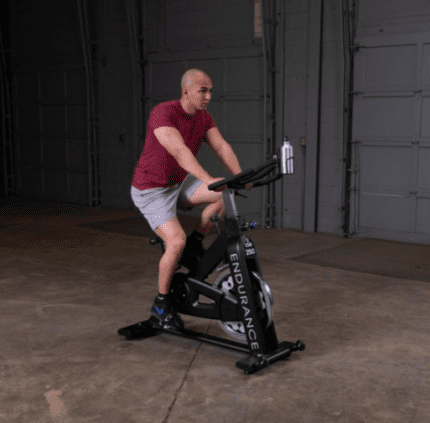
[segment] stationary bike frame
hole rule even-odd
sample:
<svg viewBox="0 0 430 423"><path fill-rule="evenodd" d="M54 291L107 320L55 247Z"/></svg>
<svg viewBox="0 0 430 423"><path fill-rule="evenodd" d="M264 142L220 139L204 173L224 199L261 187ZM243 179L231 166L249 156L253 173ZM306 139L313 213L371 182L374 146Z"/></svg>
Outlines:
<svg viewBox="0 0 430 423"><path fill-rule="evenodd" d="M262 275L258 254L254 244L246 233L248 229L254 229L255 223L241 223L234 197L239 194L236 190L244 189L247 183L254 182L253 187L263 186L279 179L288 172L287 160L292 160L292 157L285 157L285 144L271 160L256 169L251 169L208 186L211 191L227 184L227 188L222 193L226 211L225 220L225 227L221 232L216 214L212 219L217 227L218 236L200 260L186 249L180 263L189 269L189 274L175 273L172 279L169 300L176 312L199 317L227 321L241 321L245 327L246 344L185 329L180 331L159 326L154 318L121 329L117 332L128 340L151 336L164 332L197 340L224 347L249 354L235 365L249 375L283 358L288 358L293 350L305 350L305 344L300 340L295 343L278 341L273 321L262 319L257 309L260 300L259 293L261 285L257 275ZM229 268L234 281L235 296L227 294L205 280L223 260ZM199 295L203 295L213 300L212 304L198 302ZM263 177L272 172L278 166L279 174L261 181ZM158 239L151 239L151 244L162 241Z"/></svg>

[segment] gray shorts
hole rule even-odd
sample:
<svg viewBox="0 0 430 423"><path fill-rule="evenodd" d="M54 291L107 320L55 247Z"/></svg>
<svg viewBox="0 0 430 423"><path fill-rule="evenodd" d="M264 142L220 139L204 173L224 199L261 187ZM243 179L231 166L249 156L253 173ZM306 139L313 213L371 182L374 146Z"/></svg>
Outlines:
<svg viewBox="0 0 430 423"><path fill-rule="evenodd" d="M176 210L178 208L184 211L189 211L194 207L188 207L184 204L203 183L192 174L188 174L182 183L169 187L159 187L142 190L140 190L131 185L131 196L134 203L143 215L153 231L159 226L168 221L173 219L177 219Z"/></svg>

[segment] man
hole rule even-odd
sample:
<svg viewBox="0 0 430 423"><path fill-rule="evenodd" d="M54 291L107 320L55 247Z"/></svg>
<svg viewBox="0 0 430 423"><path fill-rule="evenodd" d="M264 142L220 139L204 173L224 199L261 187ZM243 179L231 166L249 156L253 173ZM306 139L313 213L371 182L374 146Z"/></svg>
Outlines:
<svg viewBox="0 0 430 423"><path fill-rule="evenodd" d="M150 114L144 148L134 173L131 190L132 199L148 222L151 228L165 243L166 250L159 263L159 292L149 312L159 320L161 325L165 325L182 330L184 326L182 319L173 309L167 299L171 280L183 251L186 243L202 256L204 252L202 241L204 237L213 226L211 217L215 212L222 219L225 214L221 191L226 187L220 187L217 192L208 190L208 185L224 178L213 178L203 169L195 158L204 139L231 173L236 175L242 171L234 152L228 143L224 140L207 109L212 93L212 82L208 75L199 69L189 69L181 78L181 99L162 103L156 106ZM205 203L200 224L188 239L177 218L176 209L188 210Z"/></svg>

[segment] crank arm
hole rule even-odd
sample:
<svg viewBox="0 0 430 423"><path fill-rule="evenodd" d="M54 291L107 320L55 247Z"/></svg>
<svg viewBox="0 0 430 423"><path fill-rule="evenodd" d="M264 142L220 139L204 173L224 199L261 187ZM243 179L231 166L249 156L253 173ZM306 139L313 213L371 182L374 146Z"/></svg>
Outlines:
<svg viewBox="0 0 430 423"><path fill-rule="evenodd" d="M241 318L238 308L238 303L237 299L230 295L225 293L221 290L207 283L188 277L187 284L190 290L190 298L198 298L193 304L179 304L175 305L175 310L176 312L204 318L228 321L239 321ZM199 294L203 295L214 301L214 303L202 303L198 301Z"/></svg>

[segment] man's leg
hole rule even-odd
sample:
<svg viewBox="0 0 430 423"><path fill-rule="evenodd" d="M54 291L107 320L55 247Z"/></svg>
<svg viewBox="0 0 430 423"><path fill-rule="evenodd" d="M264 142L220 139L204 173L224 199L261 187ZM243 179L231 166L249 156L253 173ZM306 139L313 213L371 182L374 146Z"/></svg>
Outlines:
<svg viewBox="0 0 430 423"><path fill-rule="evenodd" d="M215 212L222 221L225 215L225 210L222 196L222 192L216 192L208 190L207 184L201 183L199 187L194 192L186 201L186 205L193 208L204 204L205 208L202 213L201 221L188 238L187 245L192 246L196 246L199 251L202 247L202 240L214 226L214 223L210 219Z"/></svg>
<svg viewBox="0 0 430 423"><path fill-rule="evenodd" d="M212 216L215 212L222 221L225 215L225 210L224 205L222 199L220 201L213 203L208 204L202 213L201 221L195 230L205 237L209 231L215 226L211 219Z"/></svg>
<svg viewBox="0 0 430 423"><path fill-rule="evenodd" d="M185 246L186 240L186 235L177 219L173 219L164 223L155 229L155 233L165 242L166 246L165 252L160 261L159 268L159 293L165 295L169 294L170 283Z"/></svg>

